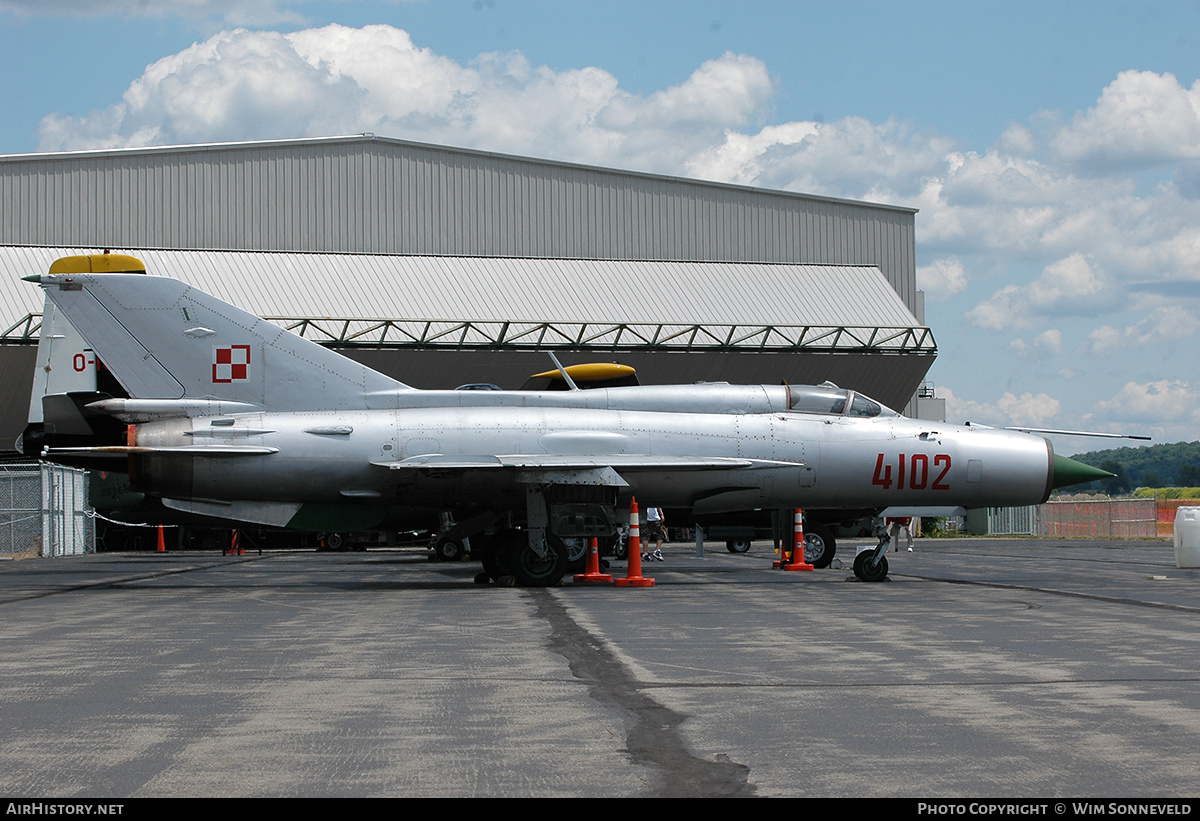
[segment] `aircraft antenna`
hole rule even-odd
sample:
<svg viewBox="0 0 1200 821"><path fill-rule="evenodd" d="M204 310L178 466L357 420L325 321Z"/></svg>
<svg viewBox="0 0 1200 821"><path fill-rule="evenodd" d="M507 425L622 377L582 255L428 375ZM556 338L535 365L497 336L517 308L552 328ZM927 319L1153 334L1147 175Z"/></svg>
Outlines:
<svg viewBox="0 0 1200 821"><path fill-rule="evenodd" d="M547 351L547 352L553 363L564 379L570 390L580 390L576 384L572 379L565 368L551 351Z"/></svg>

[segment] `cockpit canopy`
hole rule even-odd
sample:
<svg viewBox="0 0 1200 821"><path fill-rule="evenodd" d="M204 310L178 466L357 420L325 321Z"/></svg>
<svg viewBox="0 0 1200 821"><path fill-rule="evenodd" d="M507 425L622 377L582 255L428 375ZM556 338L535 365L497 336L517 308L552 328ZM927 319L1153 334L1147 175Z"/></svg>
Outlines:
<svg viewBox="0 0 1200 821"><path fill-rule="evenodd" d="M820 386L788 386L789 410L796 412L856 417L899 416L896 412L862 394L830 385Z"/></svg>

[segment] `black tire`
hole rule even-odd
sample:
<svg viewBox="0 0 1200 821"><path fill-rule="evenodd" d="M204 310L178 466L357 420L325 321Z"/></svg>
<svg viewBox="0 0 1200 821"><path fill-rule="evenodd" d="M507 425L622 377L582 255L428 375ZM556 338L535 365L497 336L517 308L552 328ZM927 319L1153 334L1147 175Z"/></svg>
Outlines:
<svg viewBox="0 0 1200 821"><path fill-rule="evenodd" d="M745 539L740 539L736 540L726 540L726 547L729 553L742 554L749 552L751 546L751 540Z"/></svg>
<svg viewBox="0 0 1200 821"><path fill-rule="evenodd" d="M561 541L549 535L545 545L545 556L540 556L529 546L526 534L520 533L521 538L510 545L509 558L512 574L520 585L528 587L550 587L558 585L567 571L568 563L568 551Z"/></svg>
<svg viewBox="0 0 1200 821"><path fill-rule="evenodd" d="M620 539L619 534L615 533L598 540L598 556L603 564L605 557L613 556Z"/></svg>
<svg viewBox="0 0 1200 821"><path fill-rule="evenodd" d="M325 541L326 547L329 551L340 552L347 550L348 546L346 538L343 533L330 533L326 535Z"/></svg>
<svg viewBox="0 0 1200 821"><path fill-rule="evenodd" d="M865 582L879 582L884 580L888 573L888 563L886 557L881 555L876 561L874 557L874 550L861 553L857 556L854 562L854 570L856 577Z"/></svg>
<svg viewBox="0 0 1200 821"><path fill-rule="evenodd" d="M524 534L516 531L510 531L485 538L481 537L477 538L476 547L485 573L494 581L512 574L510 556L511 545L518 539L524 539Z"/></svg>
<svg viewBox="0 0 1200 821"><path fill-rule="evenodd" d="M438 561L455 562L461 561L467 552L466 548L460 540L452 539L439 539L436 544L434 549L434 553Z"/></svg>
<svg viewBox="0 0 1200 821"><path fill-rule="evenodd" d="M831 564L836 552L836 539L828 528L819 524L806 524L804 533L805 561L817 568L826 568Z"/></svg>

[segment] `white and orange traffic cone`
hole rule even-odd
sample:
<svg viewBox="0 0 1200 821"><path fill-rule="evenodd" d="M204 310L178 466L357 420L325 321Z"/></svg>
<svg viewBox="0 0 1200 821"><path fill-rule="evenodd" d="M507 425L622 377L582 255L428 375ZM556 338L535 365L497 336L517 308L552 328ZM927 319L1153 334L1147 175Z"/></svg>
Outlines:
<svg viewBox="0 0 1200 821"><path fill-rule="evenodd" d="M802 509L796 508L794 516L794 544L791 563L784 565L782 569L789 571L811 571L816 570L814 566L806 562L805 558L803 524L803 516Z"/></svg>
<svg viewBox="0 0 1200 821"><path fill-rule="evenodd" d="M574 583L613 583L613 576L609 574L604 574L600 572L597 538L589 538L585 573L573 575Z"/></svg>
<svg viewBox="0 0 1200 821"><path fill-rule="evenodd" d="M638 508L636 499L631 499L629 537L627 578L615 580L614 584L619 587L652 587L655 583L655 579L641 576L641 554L640 531L638 520Z"/></svg>

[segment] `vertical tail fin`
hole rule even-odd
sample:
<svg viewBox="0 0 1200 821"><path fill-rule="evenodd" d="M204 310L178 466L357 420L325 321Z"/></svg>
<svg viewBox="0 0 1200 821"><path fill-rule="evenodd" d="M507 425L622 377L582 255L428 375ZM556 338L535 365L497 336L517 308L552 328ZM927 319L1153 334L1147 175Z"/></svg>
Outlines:
<svg viewBox="0 0 1200 821"><path fill-rule="evenodd" d="M271 410L326 410L367 408L367 393L407 389L406 385L181 282L163 277L121 274L58 273L53 265L50 274L38 278L48 297L134 399L213 399L247 403Z"/></svg>

